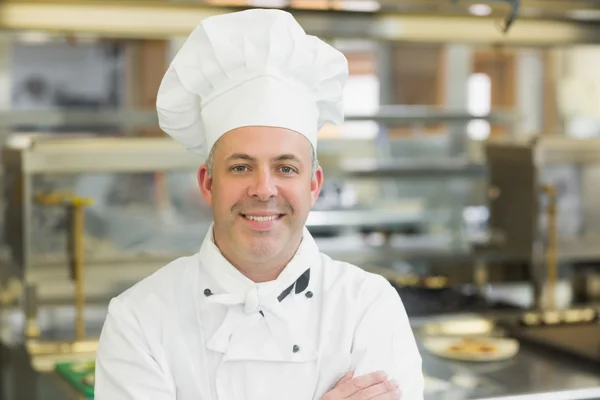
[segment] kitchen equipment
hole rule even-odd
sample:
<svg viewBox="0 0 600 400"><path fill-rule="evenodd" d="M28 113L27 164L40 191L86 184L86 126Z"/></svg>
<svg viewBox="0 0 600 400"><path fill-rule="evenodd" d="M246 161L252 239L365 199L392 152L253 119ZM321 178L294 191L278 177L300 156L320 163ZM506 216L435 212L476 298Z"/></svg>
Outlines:
<svg viewBox="0 0 600 400"><path fill-rule="evenodd" d="M499 310L518 310L519 308L510 304L488 300L484 297L476 293L462 293L459 287L452 287L432 288L416 286L400 286L391 282L399 294L407 312L410 317L471 312L482 312Z"/></svg>
<svg viewBox="0 0 600 400"><path fill-rule="evenodd" d="M585 307L581 308L572 308L564 310L529 311L522 315L519 322L521 326L526 327L555 326L560 325L586 324L593 323L598 320L600 314L599 311L592 307Z"/></svg>
<svg viewBox="0 0 600 400"><path fill-rule="evenodd" d="M575 302L579 303L600 302L600 271L591 269L587 270L575 271L571 280L573 289L574 299Z"/></svg>
<svg viewBox="0 0 600 400"><path fill-rule="evenodd" d="M511 335L523 342L540 346L548 350L552 350L573 357L590 362L600 367L600 325L595 320L594 322L571 324L566 324L526 326L521 326L512 330Z"/></svg>

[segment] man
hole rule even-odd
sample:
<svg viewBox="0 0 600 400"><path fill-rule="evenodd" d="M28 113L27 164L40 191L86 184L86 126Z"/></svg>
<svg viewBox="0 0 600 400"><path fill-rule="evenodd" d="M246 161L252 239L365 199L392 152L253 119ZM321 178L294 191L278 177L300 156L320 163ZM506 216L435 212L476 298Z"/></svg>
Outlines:
<svg viewBox="0 0 600 400"><path fill-rule="evenodd" d="M424 398L421 360L403 305L387 280L321 254L304 224L322 186L323 173L316 160L317 132L326 122L342 123L342 94L349 67L343 55L315 37L307 36L290 14L276 10L252 10L205 19L190 36L173 61L159 88L157 106L162 129L206 162L198 169L198 184L207 203L213 208L214 221L197 254L174 261L111 301L99 345L96 370L96 400L243 400L286 399L292 400L391 399L417 400Z"/></svg>

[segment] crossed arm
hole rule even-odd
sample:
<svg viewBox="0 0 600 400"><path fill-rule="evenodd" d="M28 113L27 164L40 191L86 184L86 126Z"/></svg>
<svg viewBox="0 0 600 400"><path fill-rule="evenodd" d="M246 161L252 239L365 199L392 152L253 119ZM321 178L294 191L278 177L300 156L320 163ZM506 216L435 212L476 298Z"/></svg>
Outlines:
<svg viewBox="0 0 600 400"><path fill-rule="evenodd" d="M355 359L352 372L344 377L322 400L400 400L424 400L424 379L422 371L422 360L404 307L396 291L388 282L381 279L377 289L368 294L368 304L355 332L352 352Z"/></svg>
<svg viewBox="0 0 600 400"><path fill-rule="evenodd" d="M424 383L421 358L403 305L395 290L386 281L372 293L354 334L352 354L354 361L351 371L320 400L423 400ZM176 392L174 382L160 367L158 363L152 356L148 345L144 340L144 334L134 315L122 300L116 299L111 302L108 315L100 341L96 369L96 398L100 400L138 400L151 398L155 400L176 400Z"/></svg>

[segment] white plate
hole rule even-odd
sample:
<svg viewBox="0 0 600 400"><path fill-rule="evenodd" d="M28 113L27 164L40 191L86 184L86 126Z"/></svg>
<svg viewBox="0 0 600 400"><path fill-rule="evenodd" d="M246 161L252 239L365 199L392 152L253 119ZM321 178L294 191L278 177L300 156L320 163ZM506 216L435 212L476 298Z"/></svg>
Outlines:
<svg viewBox="0 0 600 400"><path fill-rule="evenodd" d="M452 320L426 324L423 328L424 333L429 336L449 336L458 337L462 336L483 335L488 334L494 330L495 326L490 320L479 318L466 318L464 319Z"/></svg>
<svg viewBox="0 0 600 400"><path fill-rule="evenodd" d="M431 337L424 340L423 345L428 351L437 356L450 359L464 361L473 361L486 362L506 360L515 356L518 352L519 348L519 344L517 340L506 338L495 338L489 337L469 338L469 340L475 340L480 343L484 343L495 347L496 351L488 353L472 353L449 351L452 346L460 344L465 338L455 337Z"/></svg>

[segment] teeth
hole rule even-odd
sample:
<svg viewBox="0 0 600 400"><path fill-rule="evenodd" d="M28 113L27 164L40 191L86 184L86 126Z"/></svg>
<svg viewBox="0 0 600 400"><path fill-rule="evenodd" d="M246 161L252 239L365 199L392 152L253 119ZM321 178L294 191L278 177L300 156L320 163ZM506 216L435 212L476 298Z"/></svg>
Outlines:
<svg viewBox="0 0 600 400"><path fill-rule="evenodd" d="M255 216L245 215L245 218L249 219L254 221L261 222L271 221L277 219L278 216L277 215L267 216Z"/></svg>

